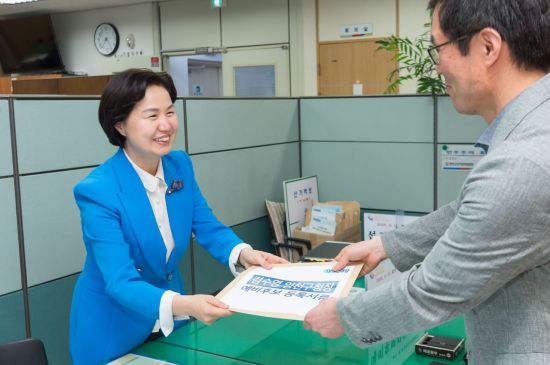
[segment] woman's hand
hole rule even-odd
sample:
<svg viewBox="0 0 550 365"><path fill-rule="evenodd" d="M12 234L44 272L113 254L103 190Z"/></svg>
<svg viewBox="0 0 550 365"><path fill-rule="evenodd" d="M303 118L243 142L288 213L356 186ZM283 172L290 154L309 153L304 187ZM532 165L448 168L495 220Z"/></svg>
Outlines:
<svg viewBox="0 0 550 365"><path fill-rule="evenodd" d="M243 266L247 268L254 265L260 266L266 269L271 269L272 264L281 264L288 263L288 261L272 254L265 252L248 248L244 248L241 252L239 256L238 262Z"/></svg>
<svg viewBox="0 0 550 365"><path fill-rule="evenodd" d="M172 305L174 315L189 315L208 325L212 324L216 320L222 317L226 317L234 313L229 310L229 306L228 306L213 296L209 295L197 295L179 295L175 296Z"/></svg>

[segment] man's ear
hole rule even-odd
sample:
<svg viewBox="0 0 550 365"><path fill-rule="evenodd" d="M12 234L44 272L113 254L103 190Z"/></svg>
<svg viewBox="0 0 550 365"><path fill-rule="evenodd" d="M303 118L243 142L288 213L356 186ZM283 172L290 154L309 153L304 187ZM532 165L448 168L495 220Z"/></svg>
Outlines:
<svg viewBox="0 0 550 365"><path fill-rule="evenodd" d="M489 66L495 63L501 56L502 51L504 42L500 34L495 29L487 27L481 30L478 34L478 38L481 43L480 46L483 47L483 56L485 60L485 63Z"/></svg>
<svg viewBox="0 0 550 365"><path fill-rule="evenodd" d="M122 136L126 137L125 130L123 122L116 122L114 125L114 127Z"/></svg>

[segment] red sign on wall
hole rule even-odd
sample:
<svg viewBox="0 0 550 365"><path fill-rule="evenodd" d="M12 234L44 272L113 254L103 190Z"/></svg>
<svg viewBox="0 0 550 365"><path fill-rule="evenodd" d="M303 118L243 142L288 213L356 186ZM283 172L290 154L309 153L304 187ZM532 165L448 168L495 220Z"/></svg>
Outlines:
<svg viewBox="0 0 550 365"><path fill-rule="evenodd" d="M160 63L160 57L155 57L157 56L150 58L151 62L151 67L159 67Z"/></svg>

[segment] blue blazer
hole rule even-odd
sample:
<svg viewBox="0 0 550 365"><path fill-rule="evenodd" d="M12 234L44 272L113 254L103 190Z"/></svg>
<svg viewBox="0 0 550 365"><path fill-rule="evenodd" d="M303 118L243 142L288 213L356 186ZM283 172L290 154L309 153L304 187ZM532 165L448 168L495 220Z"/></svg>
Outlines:
<svg viewBox="0 0 550 365"><path fill-rule="evenodd" d="M120 148L116 154L94 170L73 189L80 212L83 236L87 254L83 270L74 289L70 322L70 350L75 365L105 363L128 352L146 340L159 316L160 299L166 289L184 293L183 283L178 270L178 264L188 248L192 232L200 244L216 259L227 266L232 248L242 241L232 231L217 220L201 193L194 176L191 160L183 151L172 152L162 158L165 180L170 190L173 181L183 181L182 189L166 195L167 209L175 246L167 263L166 250L143 184L123 152Z"/></svg>

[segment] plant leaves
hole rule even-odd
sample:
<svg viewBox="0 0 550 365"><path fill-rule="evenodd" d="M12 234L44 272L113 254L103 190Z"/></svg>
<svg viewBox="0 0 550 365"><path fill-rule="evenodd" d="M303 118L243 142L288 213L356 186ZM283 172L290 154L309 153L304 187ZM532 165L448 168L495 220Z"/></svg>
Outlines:
<svg viewBox="0 0 550 365"><path fill-rule="evenodd" d="M375 42L378 46L377 51L385 50L396 54L391 59L398 62L398 66L394 70L390 72L387 79L391 82L384 93L395 93L400 85L405 81L410 80L416 80L417 84L417 93L442 94L446 94L446 87L441 77L436 72L435 67L426 51L431 45L431 23L424 24L428 29L419 36L412 40L406 37L401 38L394 35L389 37Z"/></svg>

